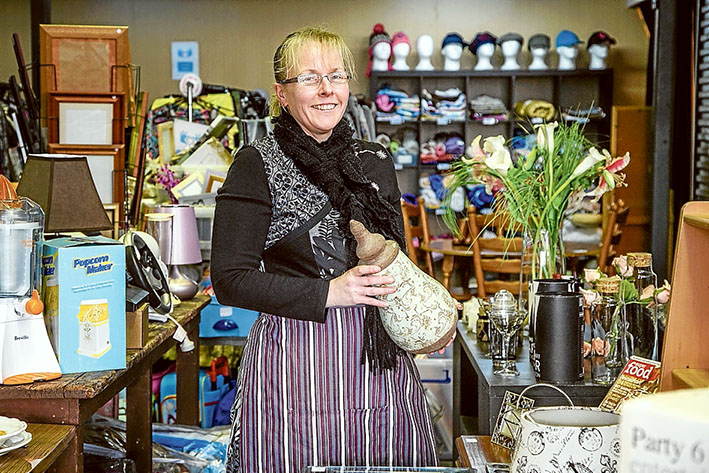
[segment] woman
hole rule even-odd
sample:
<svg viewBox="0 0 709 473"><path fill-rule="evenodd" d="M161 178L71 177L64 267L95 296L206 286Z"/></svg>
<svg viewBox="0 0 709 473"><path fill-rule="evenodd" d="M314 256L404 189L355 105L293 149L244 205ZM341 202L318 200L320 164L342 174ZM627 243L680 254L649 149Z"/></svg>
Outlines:
<svg viewBox="0 0 709 473"><path fill-rule="evenodd" d="M348 98L354 58L340 36L319 28L305 28L289 35L277 49L274 58L275 91L271 105L275 132L240 150L218 195L212 245L212 281L220 303L261 311L250 333L242 359L237 396L232 412L232 432L227 457L227 472L300 472L306 465L435 465L437 461L431 421L416 369L410 356L395 346L382 327L376 308L386 304L374 297L395 292L393 277L374 275L381 270L375 266L358 266L348 222L352 217L364 223L366 227L404 245L397 184L391 157L379 145L352 140L352 130L343 118Z"/></svg>

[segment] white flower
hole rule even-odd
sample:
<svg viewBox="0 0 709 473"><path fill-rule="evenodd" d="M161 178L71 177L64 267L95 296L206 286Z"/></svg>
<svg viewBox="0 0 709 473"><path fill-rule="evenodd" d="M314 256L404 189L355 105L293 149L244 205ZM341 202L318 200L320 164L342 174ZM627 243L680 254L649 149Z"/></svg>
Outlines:
<svg viewBox="0 0 709 473"><path fill-rule="evenodd" d="M629 265L627 261L627 256L620 256L613 259L612 264L615 267L618 274L623 277L629 277L633 275L633 270L634 270L633 266Z"/></svg>
<svg viewBox="0 0 709 473"><path fill-rule="evenodd" d="M493 153L491 156L485 159L485 164L491 169L497 170L501 175L505 176L512 164L512 162L509 151L505 148L501 148Z"/></svg>
<svg viewBox="0 0 709 473"><path fill-rule="evenodd" d="M598 268L592 269L584 268L584 278L588 283L592 283L599 279L601 276L601 274Z"/></svg>
<svg viewBox="0 0 709 473"><path fill-rule="evenodd" d="M497 171L504 176L512 165L511 157L509 151L504 147L505 140L503 136L499 135L485 139L484 146L484 150L491 155L484 160L485 164L489 168Z"/></svg>
<svg viewBox="0 0 709 473"><path fill-rule="evenodd" d="M554 129L558 126L557 122L555 122L535 126L537 129L537 148L546 148L549 156L553 155L555 143L554 142Z"/></svg>
<svg viewBox="0 0 709 473"><path fill-rule="evenodd" d="M660 288L661 290L662 291L658 293L656 297L658 304L666 304L669 300L671 288L670 283L666 280L664 280L664 285Z"/></svg>
<svg viewBox="0 0 709 473"><path fill-rule="evenodd" d="M575 169L572 174L572 178L577 177L593 167L593 166L599 162L605 162L606 158L595 148L593 147L589 150L589 154L579 163Z"/></svg>
<svg viewBox="0 0 709 473"><path fill-rule="evenodd" d="M588 290L581 288L580 291L582 293L584 301L584 307L591 307L594 303L600 302L601 298L600 294L594 290Z"/></svg>

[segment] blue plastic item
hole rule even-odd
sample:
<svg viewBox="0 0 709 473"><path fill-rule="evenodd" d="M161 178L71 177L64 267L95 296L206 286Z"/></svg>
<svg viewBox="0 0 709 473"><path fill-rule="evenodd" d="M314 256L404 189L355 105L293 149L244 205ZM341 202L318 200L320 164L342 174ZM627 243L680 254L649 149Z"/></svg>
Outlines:
<svg viewBox="0 0 709 473"><path fill-rule="evenodd" d="M200 338L229 337L246 337L258 316L258 312L235 307L222 305L217 302L216 297L212 296L212 300L209 305L204 308L201 313L200 326Z"/></svg>
<svg viewBox="0 0 709 473"><path fill-rule="evenodd" d="M230 389L230 384L225 382L224 376L218 375L216 381L216 389L213 389L212 383L209 376L206 371L200 369L199 376L199 384L200 426L203 428L209 428L213 426L214 413L221 397ZM172 424L176 423L177 412L176 385L176 373L172 372L163 376L160 383L160 422L168 424Z"/></svg>

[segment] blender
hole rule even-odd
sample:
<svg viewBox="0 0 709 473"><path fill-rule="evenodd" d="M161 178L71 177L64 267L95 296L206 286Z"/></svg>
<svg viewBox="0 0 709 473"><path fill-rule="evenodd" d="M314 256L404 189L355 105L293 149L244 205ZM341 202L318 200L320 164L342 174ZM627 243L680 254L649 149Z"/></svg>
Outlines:
<svg viewBox="0 0 709 473"><path fill-rule="evenodd" d="M43 316L44 306L37 292L41 281L41 257L44 217L41 207L28 198L18 198L4 176L0 175L0 186L4 190L0 203L0 384L20 384L59 378L61 374L57 360L49 340Z"/></svg>

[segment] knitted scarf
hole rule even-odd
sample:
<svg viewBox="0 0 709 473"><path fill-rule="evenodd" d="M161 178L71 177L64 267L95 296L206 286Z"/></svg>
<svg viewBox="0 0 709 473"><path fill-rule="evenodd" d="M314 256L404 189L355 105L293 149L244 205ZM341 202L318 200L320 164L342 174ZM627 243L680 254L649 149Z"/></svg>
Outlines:
<svg viewBox="0 0 709 473"><path fill-rule="evenodd" d="M338 227L345 240L347 251L347 268L357 266L356 242L349 228L349 220L354 219L362 223L369 231L378 233L397 242L401 248L405 248L404 234L396 208L380 196L375 184L364 174L360 159L356 153L352 129L345 119L337 124L327 141L320 143L302 131L300 126L290 114L284 111L274 124L274 135L281 149L307 178L327 195L332 205L339 213ZM366 305L361 362L369 361L371 370L381 372L395 367L397 354L401 353L401 349L395 345L383 327L377 307Z"/></svg>

